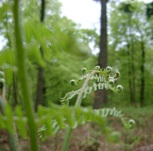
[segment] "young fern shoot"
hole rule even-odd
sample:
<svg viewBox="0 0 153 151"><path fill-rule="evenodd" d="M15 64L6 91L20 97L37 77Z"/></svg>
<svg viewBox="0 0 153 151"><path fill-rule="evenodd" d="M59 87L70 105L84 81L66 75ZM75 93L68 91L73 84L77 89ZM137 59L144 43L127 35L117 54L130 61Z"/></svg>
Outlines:
<svg viewBox="0 0 153 151"><path fill-rule="evenodd" d="M66 94L65 97L62 98L61 101L62 104L66 104L69 105L69 101L75 96L78 95L75 103L75 107L80 106L84 97L85 99L88 93L89 94L93 91L104 89L109 90L111 90L115 92L121 92L123 89L124 88L120 85L115 86L115 83L118 79L121 73L117 72L112 76L111 74L112 72L112 68L109 66L106 68L101 69L100 66L96 66L94 69L87 72L87 69L85 68L82 69L83 76L81 76L78 80L74 80L74 79L70 81L71 85L76 86L79 82L84 80L84 82L81 88L79 89ZM64 151L68 150L68 148L72 132L72 129L70 128L68 128L66 137L63 144L62 151ZM110 111L108 108L108 112ZM101 112L97 113L100 114L100 113ZM107 113L106 117L108 115ZM115 114L114 115L115 117Z"/></svg>
<svg viewBox="0 0 153 151"><path fill-rule="evenodd" d="M91 92L104 89L109 90L111 90L116 93L119 92L123 91L123 89L122 85L115 85L116 81L119 79L120 75L121 74L117 71L113 76L112 73L112 68L109 66L106 68L101 69L100 66L97 66L93 69L95 70L91 70L88 72L86 68L83 68L82 71L83 75L77 80L74 80L74 79L70 81L71 85L75 86L80 82L84 80L84 82L81 88L77 90L68 93L61 99L61 103L64 104L69 104L69 102L74 96L78 95L76 102L76 106L82 105L81 104L83 98L86 98L87 95L93 93Z"/></svg>

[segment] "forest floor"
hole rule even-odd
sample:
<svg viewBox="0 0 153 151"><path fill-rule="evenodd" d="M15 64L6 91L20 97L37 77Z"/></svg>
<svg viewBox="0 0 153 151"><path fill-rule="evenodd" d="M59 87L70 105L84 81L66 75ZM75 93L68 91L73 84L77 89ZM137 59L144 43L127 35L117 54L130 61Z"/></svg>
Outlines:
<svg viewBox="0 0 153 151"><path fill-rule="evenodd" d="M101 129L98 125L92 124L88 124L81 126L74 130L70 144L69 149L69 151L153 151L153 112L152 107L137 108L131 107L132 108L128 108L122 109L122 111L128 118L132 118L136 121L136 125L134 129L126 129L124 128L119 120L115 120L109 122L109 125L112 125L114 131L120 131L121 135L119 139L114 142L110 141L113 139L106 139L107 136L104 136L101 131ZM58 134L53 137L49 138L45 141L44 142L40 142L40 151L61 151L61 149L65 133L64 131L60 131ZM9 150L8 146L8 142L6 139L5 132L3 135L1 132L0 137L0 151L7 151ZM29 151L29 144L28 140L26 140L20 139L20 144L22 147L22 151ZM111 134L107 134L108 136Z"/></svg>

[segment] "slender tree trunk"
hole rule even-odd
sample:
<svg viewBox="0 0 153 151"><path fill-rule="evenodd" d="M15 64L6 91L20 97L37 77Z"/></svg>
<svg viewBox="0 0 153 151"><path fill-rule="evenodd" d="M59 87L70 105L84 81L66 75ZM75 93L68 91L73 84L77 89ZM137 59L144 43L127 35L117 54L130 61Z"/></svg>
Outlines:
<svg viewBox="0 0 153 151"><path fill-rule="evenodd" d="M129 13L128 16L128 37L127 41L128 45L127 44L128 57L128 61L129 67L128 65L129 70L128 68L129 72L128 70L129 84L130 99L130 103L132 104L135 104L136 99L135 94L135 71L134 58L135 60L134 55L135 57L134 50L134 45L133 38L131 36L132 31L131 30L131 13Z"/></svg>
<svg viewBox="0 0 153 151"><path fill-rule="evenodd" d="M100 21L101 21L100 38L100 51L98 59L98 64L103 68L107 67L107 60L108 56L107 51L107 9L106 0L101 0L101 17Z"/></svg>
<svg viewBox="0 0 153 151"><path fill-rule="evenodd" d="M130 101L134 100L133 99L132 94L132 88L131 75L131 63L130 56L129 45L128 43L127 48L128 62L128 82L130 95Z"/></svg>
<svg viewBox="0 0 153 151"><path fill-rule="evenodd" d="M130 53L132 53L130 49L130 44L127 45L128 59L128 79L129 85L130 99L131 104L133 104L135 101L135 80L133 76L134 75L133 72L134 67L133 60L131 56L132 54Z"/></svg>
<svg viewBox="0 0 153 151"><path fill-rule="evenodd" d="M42 103L43 97L43 90L44 76L43 75L44 71L43 67L40 67L39 65L38 69L37 82L37 90L36 97L35 110L37 111L38 104L39 105L43 104Z"/></svg>
<svg viewBox="0 0 153 151"><path fill-rule="evenodd" d="M141 43L140 41L141 49L141 60L140 71L141 75L139 76L141 76L140 81L140 96L139 100L140 98L139 102L140 100L140 105L143 106L144 106L145 103L144 102L145 97L144 99L145 91L145 66L144 68L145 62L145 46L144 42L143 33L142 33L140 28L139 27L137 23L136 26L138 30L139 34L140 32L141 38Z"/></svg>
<svg viewBox="0 0 153 151"><path fill-rule="evenodd" d="M144 67L145 61L145 47L143 41L141 43L141 64L140 68L141 74L141 78L140 83L141 81L140 86L140 105L143 106L144 106L144 100L145 86L145 71Z"/></svg>
<svg viewBox="0 0 153 151"><path fill-rule="evenodd" d="M107 66L107 60L108 56L107 51L107 11L106 0L100 0L101 8L101 17L100 21L101 25L100 32L100 51L98 59L98 65L102 68L108 67ZM94 103L93 107L96 108L101 108L104 103L105 105L108 101L108 94L107 90L98 90L95 94Z"/></svg>
<svg viewBox="0 0 153 151"><path fill-rule="evenodd" d="M134 59L135 54L134 49L134 45L133 38L131 38L131 49L130 47L131 55L131 69L132 73L131 71L132 75L131 79L132 83L132 97L133 99L131 103L134 104L136 103L136 96L135 93L136 95L135 88L136 90L135 83L136 82L135 75L135 68L134 61L135 57Z"/></svg>
<svg viewBox="0 0 153 151"><path fill-rule="evenodd" d="M44 78L43 74L44 76L44 71L43 67L39 66L38 69L37 81L37 85L36 98L35 108L36 112L37 110L38 105L42 104L43 96L43 86L44 88L43 84L44 82ZM45 17L45 0L41 0L41 9L40 16L40 20L43 24ZM40 52L42 56L43 59L43 49L41 45L40 48Z"/></svg>

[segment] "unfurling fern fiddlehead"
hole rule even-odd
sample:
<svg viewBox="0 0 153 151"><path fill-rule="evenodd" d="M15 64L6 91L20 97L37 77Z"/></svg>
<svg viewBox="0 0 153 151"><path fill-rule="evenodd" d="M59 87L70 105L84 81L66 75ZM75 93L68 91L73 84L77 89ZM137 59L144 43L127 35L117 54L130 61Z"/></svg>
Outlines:
<svg viewBox="0 0 153 151"><path fill-rule="evenodd" d="M70 81L71 85L75 86L80 82L84 80L84 82L81 88L77 90L67 93L61 100L62 104L69 104L69 100L73 98L74 96L78 95L76 102L76 105L80 105L83 98L85 98L87 94L89 94L93 91L99 90L102 89L111 90L115 92L120 92L124 89L123 88L121 85L117 85L116 87L115 83L119 78L120 74L121 73L117 72L113 75L111 75L112 73L112 68L108 66L107 68L102 69L101 70L99 66L97 66L94 68L95 69L88 72L87 73L87 69L85 68L82 69L83 76L81 76L78 80L74 80L74 79Z"/></svg>
<svg viewBox="0 0 153 151"><path fill-rule="evenodd" d="M75 105L75 107L80 106L83 98L85 98L87 94L90 94L93 90L95 91L101 89L111 90L115 92L121 92L123 89L124 88L120 85L115 86L115 83L118 79L120 75L119 71L118 73L117 71L114 76L111 75L112 69L112 68L108 66L109 67L101 69L100 66L96 66L94 69L89 72L88 73L86 68L83 68L82 70L83 76L81 77L77 80L71 80L70 83L74 86L78 84L79 82L84 80L84 82L82 86L79 90L73 91L65 95L66 96L61 99L62 104L69 104L69 100L73 98L76 95L78 95ZM68 150L69 140L70 142L70 137L72 133L72 129L70 128L68 128L67 136L66 137L63 146L62 151ZM100 113L101 112L97 111L98 115L100 115ZM111 112L113 111L109 109L105 111L111 111ZM108 116L108 113L106 113L105 116ZM102 112L104 112L104 109L102 109ZM91 82L89 81L92 81L92 84L90 84ZM124 123L126 123L125 121L124 119ZM111 114L114 115L115 117L115 114Z"/></svg>

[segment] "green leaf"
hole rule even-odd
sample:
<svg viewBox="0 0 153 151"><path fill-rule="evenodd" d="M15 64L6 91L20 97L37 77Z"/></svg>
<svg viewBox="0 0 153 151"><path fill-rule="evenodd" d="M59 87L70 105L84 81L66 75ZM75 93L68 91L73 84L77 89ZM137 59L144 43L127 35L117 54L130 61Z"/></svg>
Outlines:
<svg viewBox="0 0 153 151"><path fill-rule="evenodd" d="M15 115L14 120L17 126L17 128L19 132L23 138L27 138L27 129L26 131L27 125L27 118L24 116L21 106L16 106L15 111L15 113L16 117Z"/></svg>
<svg viewBox="0 0 153 151"><path fill-rule="evenodd" d="M14 133L14 127L13 118L13 114L12 110L10 106L6 104L5 107L5 113L4 117L5 125L7 129L10 133Z"/></svg>

